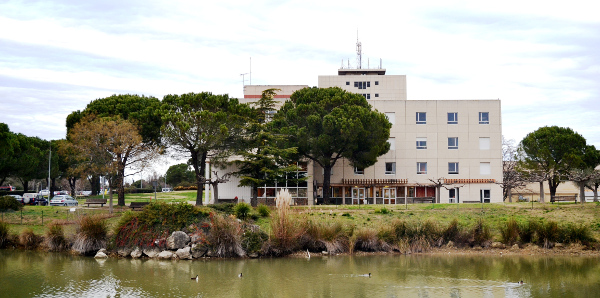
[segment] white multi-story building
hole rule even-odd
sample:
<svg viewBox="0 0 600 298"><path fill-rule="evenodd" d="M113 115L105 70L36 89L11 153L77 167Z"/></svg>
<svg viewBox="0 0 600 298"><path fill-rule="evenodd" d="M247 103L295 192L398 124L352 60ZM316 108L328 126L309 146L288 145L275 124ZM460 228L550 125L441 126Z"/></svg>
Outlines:
<svg viewBox="0 0 600 298"><path fill-rule="evenodd" d="M407 100L406 75L386 75L386 69L338 69L338 75L319 76L318 83L320 88L339 87L350 92L362 94L375 109L386 114L392 125L389 142L391 146L390 152L378 158L376 165L363 169L352 168L347 160L338 161L333 169L331 178L332 194L331 202L322 202L319 197L322 192L323 172L319 166L311 163L302 163L303 170L297 175L308 175L308 181L299 185L279 185L265 186L259 193L259 197L274 198L279 188L290 188L297 204L325 203L330 204L400 204L418 202L454 203L477 202L502 202L502 190L498 184L502 178L502 141L500 100ZM274 88L281 89L276 97L282 102L288 99L293 92L308 86L302 85L252 85L244 87L244 102L256 101L265 89ZM220 186L220 193L227 197L250 197L250 188L238 188L234 178L230 183Z"/></svg>

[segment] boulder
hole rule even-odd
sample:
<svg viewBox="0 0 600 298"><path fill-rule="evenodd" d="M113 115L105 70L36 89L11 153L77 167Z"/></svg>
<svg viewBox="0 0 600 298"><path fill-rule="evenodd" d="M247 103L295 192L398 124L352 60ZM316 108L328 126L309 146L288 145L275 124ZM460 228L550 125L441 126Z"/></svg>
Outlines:
<svg viewBox="0 0 600 298"><path fill-rule="evenodd" d="M192 257L191 250L189 246L184 247L186 248L178 249L176 252L177 257L180 259L192 259Z"/></svg>
<svg viewBox="0 0 600 298"><path fill-rule="evenodd" d="M133 258L140 258L142 255L142 250L138 247L137 247L131 252L130 256Z"/></svg>
<svg viewBox="0 0 600 298"><path fill-rule="evenodd" d="M100 258L98 259L108 258L107 254L101 251L97 252L94 258Z"/></svg>
<svg viewBox="0 0 600 298"><path fill-rule="evenodd" d="M160 250L157 248L151 248L147 249L144 249L142 253L151 258L156 258L160 254Z"/></svg>
<svg viewBox="0 0 600 298"><path fill-rule="evenodd" d="M491 247L492 248L501 249L505 248L505 245L503 243L499 242L492 242Z"/></svg>
<svg viewBox="0 0 600 298"><path fill-rule="evenodd" d="M259 254L257 253L251 253L247 255L251 258L258 258L259 256Z"/></svg>
<svg viewBox="0 0 600 298"><path fill-rule="evenodd" d="M173 256L174 254L170 251L166 250L164 251L163 251L158 254L158 258L161 259L171 259Z"/></svg>
<svg viewBox="0 0 600 298"><path fill-rule="evenodd" d="M170 237L168 237L166 243L167 249L171 250L175 250L183 248L190 242L190 237L185 233L181 231L176 231L172 233Z"/></svg>
<svg viewBox="0 0 600 298"><path fill-rule="evenodd" d="M514 244L511 248L512 250L516 250L520 249L519 245L518 244Z"/></svg>
<svg viewBox="0 0 600 298"><path fill-rule="evenodd" d="M117 254L121 257L127 257L131 254L132 250L131 248L126 248L120 248L117 250Z"/></svg>
<svg viewBox="0 0 600 298"><path fill-rule="evenodd" d="M97 252L101 252L105 254L108 254L107 250L104 248L101 249Z"/></svg>
<svg viewBox="0 0 600 298"><path fill-rule="evenodd" d="M203 245L197 244L196 244L192 246L190 250L193 258L199 258L204 257L208 250L208 248Z"/></svg>
<svg viewBox="0 0 600 298"><path fill-rule="evenodd" d="M446 246L448 247L446 248L454 248L455 246L454 242L453 241L449 241Z"/></svg>

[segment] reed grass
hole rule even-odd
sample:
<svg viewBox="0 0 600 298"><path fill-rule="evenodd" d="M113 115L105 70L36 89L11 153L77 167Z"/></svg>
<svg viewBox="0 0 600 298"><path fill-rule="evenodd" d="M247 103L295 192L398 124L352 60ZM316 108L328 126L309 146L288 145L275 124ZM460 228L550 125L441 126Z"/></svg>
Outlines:
<svg viewBox="0 0 600 298"><path fill-rule="evenodd" d="M8 243L9 241L9 224L2 221L0 221L0 248L4 248Z"/></svg>
<svg viewBox="0 0 600 298"><path fill-rule="evenodd" d="M45 242L46 248L50 251L61 251L66 249L67 245L67 240L64 234L63 226L57 222L52 222L47 226L47 230L45 234L45 239L44 244Z"/></svg>
<svg viewBox="0 0 600 298"><path fill-rule="evenodd" d="M501 242L508 245L512 245L516 243L519 239L520 232L520 228L518 222L513 218L510 219L505 222L505 225L501 225L499 228L501 238Z"/></svg>
<svg viewBox="0 0 600 298"><path fill-rule="evenodd" d="M19 236L19 241L21 246L28 250L35 249L38 247L40 242L41 238L35 234L31 228L26 228L28 229L23 230L21 234Z"/></svg>
<svg viewBox="0 0 600 298"><path fill-rule="evenodd" d="M240 257L246 255L242 247L242 229L240 224L235 218L214 213L211 213L210 217L211 225L210 231L208 235L208 242L217 257Z"/></svg>
<svg viewBox="0 0 600 298"><path fill-rule="evenodd" d="M78 225L73 244L72 249L76 252L87 255L87 254L94 253L102 248L106 248L107 241L108 229L105 220L98 216L82 216L77 223Z"/></svg>

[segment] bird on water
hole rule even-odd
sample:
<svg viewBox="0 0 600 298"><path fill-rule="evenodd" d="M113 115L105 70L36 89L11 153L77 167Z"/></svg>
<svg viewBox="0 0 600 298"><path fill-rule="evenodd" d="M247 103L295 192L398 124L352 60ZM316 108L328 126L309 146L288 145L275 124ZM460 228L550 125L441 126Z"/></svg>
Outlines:
<svg viewBox="0 0 600 298"><path fill-rule="evenodd" d="M195 276L197 277L192 277L191 280L199 281L198 280L198 275Z"/></svg>
<svg viewBox="0 0 600 298"><path fill-rule="evenodd" d="M244 277L243 276L241 272L238 276L240 278Z"/></svg>

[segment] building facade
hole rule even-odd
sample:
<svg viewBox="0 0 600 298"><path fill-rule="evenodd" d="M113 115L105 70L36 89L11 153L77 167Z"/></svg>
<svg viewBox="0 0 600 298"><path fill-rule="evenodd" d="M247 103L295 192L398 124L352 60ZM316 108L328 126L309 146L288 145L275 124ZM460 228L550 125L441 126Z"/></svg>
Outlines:
<svg viewBox="0 0 600 298"><path fill-rule="evenodd" d="M299 175L308 175L308 182L301 187L291 188L297 204L399 204L425 202L446 203L491 202L502 202L502 190L499 185L502 178L502 152L501 107L500 100L407 100L406 75L386 75L386 69L339 69L337 75L318 76L318 88L339 87L350 92L362 94L375 109L385 114L392 124L390 135L390 151L379 158L376 164L364 169L352 168L347 160L341 160L334 166L331 179L332 197L327 203L321 200L323 176L323 169L309 162L301 163L306 172ZM265 89L274 88L281 89L276 97L283 103L295 91L308 86L302 85L253 85L244 87L244 102L256 101ZM250 190L235 187L236 181L232 180L225 191L227 196L233 196L227 192L243 193L242 197L250 197ZM262 194L264 198L273 198L279 189L288 185L266 186Z"/></svg>

